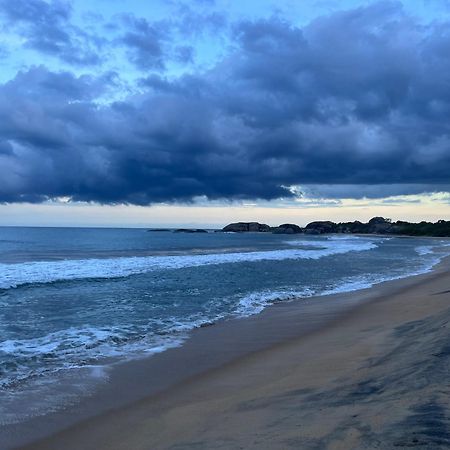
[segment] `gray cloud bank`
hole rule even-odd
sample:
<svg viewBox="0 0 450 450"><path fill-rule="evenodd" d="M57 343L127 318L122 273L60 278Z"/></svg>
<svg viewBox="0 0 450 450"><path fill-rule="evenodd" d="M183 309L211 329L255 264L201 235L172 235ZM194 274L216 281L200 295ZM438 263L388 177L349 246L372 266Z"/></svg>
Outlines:
<svg viewBox="0 0 450 450"><path fill-rule="evenodd" d="M132 59L142 70L139 93L112 103L98 102L99 97L115 87L120 74L107 73L96 76L76 76L70 72L52 72L44 66L33 67L18 73L14 79L0 86L0 202L38 202L57 197L69 197L73 200L146 205L157 202L189 201L199 195L214 199L274 199L293 195L288 185L347 185L353 197L360 197L358 185L384 186L395 185L395 195L411 192L410 186L419 186L422 191L448 190L450 181L450 23L436 23L425 26L406 14L398 3L389 1L321 17L302 29L278 17L232 24L230 30L233 49L211 69L170 79L164 76L164 54L158 46L154 29L146 22L133 22L140 34L130 32L119 45L129 44ZM55 37L56 50L64 53L74 42L63 35ZM59 23L69 13L64 9L53 12L48 26ZM29 44L53 51L46 38L40 43L31 35ZM389 194L389 187L372 191ZM88 58L84 52L75 58ZM5 15L5 2L0 2Z"/></svg>

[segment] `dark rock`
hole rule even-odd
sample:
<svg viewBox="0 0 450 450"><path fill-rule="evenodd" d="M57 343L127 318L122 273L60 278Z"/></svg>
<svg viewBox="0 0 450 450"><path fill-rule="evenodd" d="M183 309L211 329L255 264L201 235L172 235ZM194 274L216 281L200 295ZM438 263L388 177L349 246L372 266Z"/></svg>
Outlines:
<svg viewBox="0 0 450 450"><path fill-rule="evenodd" d="M257 222L239 222L237 223L232 223L226 226L221 230L224 232L271 232L271 227L266 224L261 224Z"/></svg>
<svg viewBox="0 0 450 450"><path fill-rule="evenodd" d="M178 229L173 231L176 233L207 233L207 231L203 229Z"/></svg>
<svg viewBox="0 0 450 450"><path fill-rule="evenodd" d="M358 234L379 234L421 236L450 237L450 221L440 220L435 223L423 221L419 223L411 223L403 221L398 221L394 223L389 219L381 217L375 217L364 223L359 221L336 223L329 221L316 221L309 223L304 229L294 224L283 224L273 228L265 224L261 224L257 222L242 222L229 224L220 231L225 232L272 232L276 234L296 234L300 233L313 234L337 233ZM184 232L196 232L196 231L189 230Z"/></svg>
<svg viewBox="0 0 450 450"><path fill-rule="evenodd" d="M316 221L308 224L305 229L305 233L308 234L316 234L333 233L337 232L338 226L334 222L328 221Z"/></svg>
<svg viewBox="0 0 450 450"><path fill-rule="evenodd" d="M337 226L336 232L339 233L358 233L362 234L368 232L368 225L363 223L359 221L355 221L353 222L349 222L339 223Z"/></svg>
<svg viewBox="0 0 450 450"><path fill-rule="evenodd" d="M293 224L282 224L277 227L273 228L272 232L275 234L298 234L303 232L303 229L297 225Z"/></svg>

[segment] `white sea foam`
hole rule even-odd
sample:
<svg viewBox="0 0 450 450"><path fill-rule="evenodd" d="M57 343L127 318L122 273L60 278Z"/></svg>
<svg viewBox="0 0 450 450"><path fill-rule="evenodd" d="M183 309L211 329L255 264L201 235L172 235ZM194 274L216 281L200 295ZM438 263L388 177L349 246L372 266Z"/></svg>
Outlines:
<svg viewBox="0 0 450 450"><path fill-rule="evenodd" d="M392 238L390 238L375 236L361 236L341 234L332 235L323 237L322 240L313 240L306 237L301 238L297 239L290 239L283 242L289 245L298 246L317 247L335 245L345 245L346 243L354 245L358 243L368 243L366 242L374 243L388 240Z"/></svg>
<svg viewBox="0 0 450 450"><path fill-rule="evenodd" d="M423 262L421 266L413 270L387 274L383 275L372 275L368 274L364 276L350 277L344 279L334 286L320 290L315 290L308 288L302 290L294 289L289 289L270 291L270 290L254 292L246 295L240 299L236 310L237 314L244 317L258 314L270 305L284 301L288 301L315 296L323 296L356 291L370 288L377 284L423 274L427 273L446 256L450 256L449 252L444 252L437 254L434 251L435 248L450 246L450 244L446 244L442 246L421 246L415 248L416 252L422 256L433 254L435 258L429 258Z"/></svg>
<svg viewBox="0 0 450 450"><path fill-rule="evenodd" d="M433 255L435 257L425 259L421 265L414 270L404 271L382 275L367 275L363 277L351 277L344 280L339 284L337 286L323 292L319 295L326 295L349 292L359 290L371 288L373 286L384 282L397 280L409 277L428 273L444 258L450 255L449 251L437 253L433 250L448 246L449 245L445 245L443 246L420 246L415 248L415 251L421 256Z"/></svg>
<svg viewBox="0 0 450 450"><path fill-rule="evenodd" d="M434 250L435 246L419 246L415 248L415 250L418 254L422 256L430 254L432 254Z"/></svg>
<svg viewBox="0 0 450 450"><path fill-rule="evenodd" d="M261 313L267 306L284 301L290 301L301 298L313 296L314 292L309 289L299 290L295 290L285 289L287 290L263 291L253 292L241 298L236 309L237 316L246 317Z"/></svg>
<svg viewBox="0 0 450 450"><path fill-rule="evenodd" d="M447 251L447 247L450 247L450 243L447 241L441 240L440 242L439 240L439 245L425 245L417 246L415 249L416 253L417 253L421 256L431 255L435 255L439 258L442 259L442 257L444 257L448 255Z"/></svg>
<svg viewBox="0 0 450 450"><path fill-rule="evenodd" d="M104 259L71 260L55 261L40 261L11 264L0 264L0 289L7 289L26 284L43 283L71 280L105 278L117 278L144 273L159 269L175 269L220 264L265 261L309 259L318 259L332 255L371 250L377 247L374 242L365 240L342 240L342 242L325 240L302 242L312 248L304 249L286 249L267 251L186 255L135 257L127 257Z"/></svg>
<svg viewBox="0 0 450 450"><path fill-rule="evenodd" d="M92 326L72 327L36 337L24 339L11 339L0 341L0 352L4 359L0 363L0 374L2 371L2 364L8 365L8 376L0 376L0 387L4 387L46 374L58 372L62 370L91 367L95 372L98 362L106 358L133 359L160 353L183 344L188 337L190 331L206 324L214 323L225 317L225 313L218 313L208 315L194 314L183 317L168 317L164 319L152 319L145 325L138 326L134 325L96 327ZM12 357L14 361L8 362L8 357ZM30 360L34 362L29 365Z"/></svg>
<svg viewBox="0 0 450 450"><path fill-rule="evenodd" d="M274 304L282 302L288 302L303 298L308 298L314 296L322 296L348 292L369 288L379 282L386 281L388 278L370 280L365 277L354 277L345 279L336 285L322 290L315 290L307 288L301 290L295 289L287 289L271 291L270 290L253 292L242 297L239 302L236 312L240 317L246 317L260 313L267 307Z"/></svg>
<svg viewBox="0 0 450 450"><path fill-rule="evenodd" d="M182 344L187 337L187 332L197 326L197 321L188 319L182 325L174 321L171 326L156 334L144 329L138 330L131 327L105 327L101 328L89 327L69 328L38 337L26 339L11 339L0 342L0 352L8 365L8 355L14 358L15 364L9 363L8 376L0 376L0 387L6 387L28 379L62 370L79 368L91 366L95 368L94 362L108 358L126 357L131 358L159 353ZM28 364L29 360L36 362L42 361L42 364Z"/></svg>
<svg viewBox="0 0 450 450"><path fill-rule="evenodd" d="M336 241L343 240L358 240L367 239L366 237L356 236L357 235L342 234L339 234L335 235L327 236L327 240L338 240Z"/></svg>

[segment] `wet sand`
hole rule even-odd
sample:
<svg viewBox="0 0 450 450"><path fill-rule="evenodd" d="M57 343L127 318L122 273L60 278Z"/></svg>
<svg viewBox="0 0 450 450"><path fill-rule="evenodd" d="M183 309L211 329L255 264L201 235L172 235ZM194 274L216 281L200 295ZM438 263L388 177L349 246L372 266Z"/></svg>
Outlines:
<svg viewBox="0 0 450 450"><path fill-rule="evenodd" d="M450 264L446 259L433 273L390 283L356 293L274 306L255 318L232 321L200 330L180 349L172 350L147 360L125 365L116 371L102 397L96 396L83 404L97 413L80 421L75 410L59 413L54 417L66 417L68 428L31 444L25 448L42 449L323 449L407 448L436 449L450 447L450 379L449 375L450 339L448 328L450 317ZM40 419L43 427L52 417ZM115 402L123 393L123 403Z"/></svg>

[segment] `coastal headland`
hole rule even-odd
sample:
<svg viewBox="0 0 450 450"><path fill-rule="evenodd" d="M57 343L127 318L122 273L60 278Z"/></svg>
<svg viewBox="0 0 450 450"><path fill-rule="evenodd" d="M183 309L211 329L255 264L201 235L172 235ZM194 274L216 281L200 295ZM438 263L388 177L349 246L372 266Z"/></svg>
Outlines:
<svg viewBox="0 0 450 450"><path fill-rule="evenodd" d="M249 340L254 339L255 349L202 372L197 373L154 395L84 420L56 434L26 447L30 449L229 449L391 449L398 448L442 449L450 447L450 387L448 380L450 365L449 325L450 321L450 265L447 258L431 273L383 284L368 290L322 299L330 308L315 301L276 305L248 321L235 321L199 330L193 335L191 347L201 333L204 353L222 337L222 354L237 352L240 343L244 348ZM339 312L335 309L339 303L348 306ZM305 323L309 326L306 333L301 326Z"/></svg>
<svg viewBox="0 0 450 450"><path fill-rule="evenodd" d="M381 217L374 217L365 223L358 221L343 222L337 223L330 221L314 221L309 223L304 227L290 223L286 223L275 226L257 222L237 222L231 223L219 230L213 230L217 232L246 233L246 232L261 233L286 234L307 234L311 235L330 234L369 234L392 235L440 237L450 237L450 221L440 220L433 222L423 221L419 223L413 223L401 220L393 222L392 220ZM154 232L195 233L207 233L207 229L193 228L168 229L166 228L152 228L147 231Z"/></svg>
<svg viewBox="0 0 450 450"><path fill-rule="evenodd" d="M412 223L404 221L399 221L393 222L389 219L381 217L374 217L366 223L358 221L337 223L330 221L314 221L303 227L293 224L284 224L274 227L256 222L238 222L227 225L220 231L227 232L271 232L277 234L311 234L315 235L320 234L336 233L351 234L376 234L399 235L421 236L450 237L450 221L440 220L434 223L423 221L419 223Z"/></svg>

